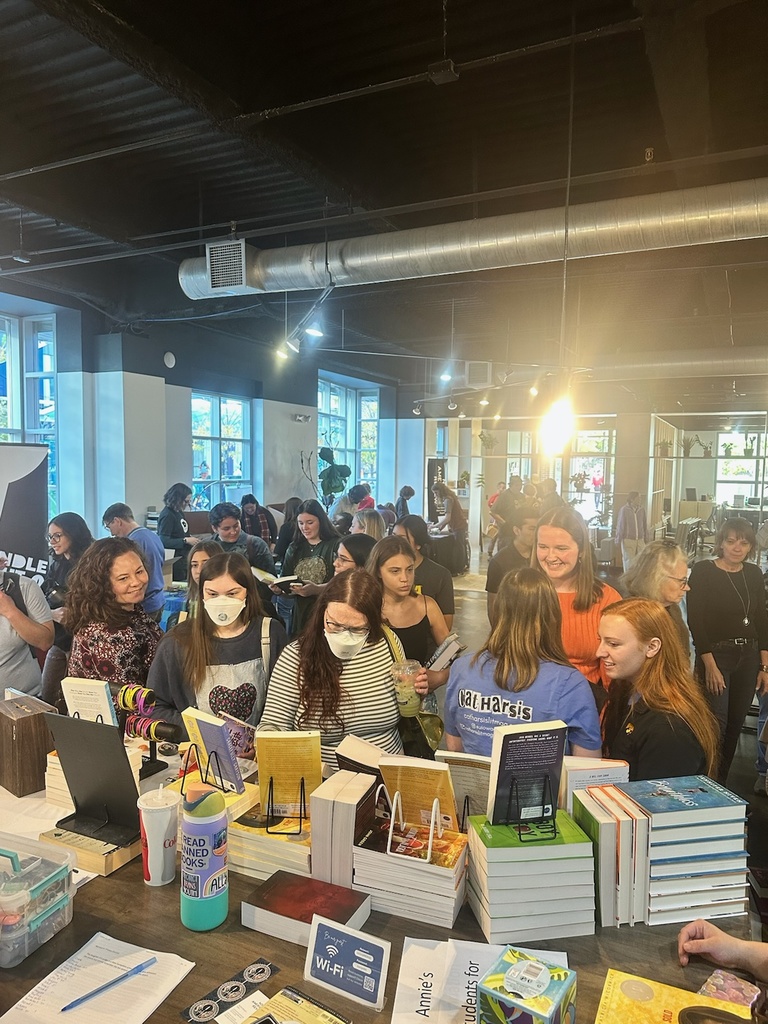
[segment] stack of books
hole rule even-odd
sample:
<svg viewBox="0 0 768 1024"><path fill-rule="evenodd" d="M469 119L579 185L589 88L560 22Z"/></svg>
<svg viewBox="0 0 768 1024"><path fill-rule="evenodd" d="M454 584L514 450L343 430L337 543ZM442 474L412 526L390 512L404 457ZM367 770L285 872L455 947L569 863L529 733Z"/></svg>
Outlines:
<svg viewBox="0 0 768 1024"><path fill-rule="evenodd" d="M748 879L751 892L751 898L750 902L751 916L750 921L751 925L752 937L755 941L763 941L763 933L768 933L768 869L754 866L748 870Z"/></svg>
<svg viewBox="0 0 768 1024"><path fill-rule="evenodd" d="M300 875L309 876L311 872L310 823L305 818L299 831L299 819L284 818L271 822L267 831L267 822L257 804L250 812L243 814L229 824L228 839L228 867L234 872L263 880L268 878L275 872L281 869Z"/></svg>
<svg viewBox="0 0 768 1024"><path fill-rule="evenodd" d="M590 839L565 811L559 810L556 818L557 832L553 839L551 829L547 824L491 825L483 815L469 817L469 843L470 855L468 901L488 943L511 943L593 934L595 927L595 893L593 848Z"/></svg>
<svg viewBox="0 0 768 1024"><path fill-rule="evenodd" d="M602 832L598 856L600 864L613 859L617 866L616 890L617 894L616 923L668 924L688 921L693 917L713 918L745 914L747 910L745 827L746 802L706 776L689 776L664 780L647 780L588 788L587 793L615 822L615 840L610 839L610 830ZM577 790L573 799L586 804Z"/></svg>
<svg viewBox="0 0 768 1024"><path fill-rule="evenodd" d="M312 875L316 879L347 887L352 886L354 845L374 826L377 780L370 774L339 770L327 779L310 795L310 809L312 828Z"/></svg>
<svg viewBox="0 0 768 1024"><path fill-rule="evenodd" d="M75 809L57 752L53 750L47 756L45 778L45 785L46 801L56 806L64 808L71 814ZM136 783L137 795L139 791L139 777L146 748L146 743L138 739L126 739L125 745L130 767Z"/></svg>
<svg viewBox="0 0 768 1024"><path fill-rule="evenodd" d="M389 838L389 821L378 821L354 849L354 889L371 894L372 910L413 919L415 914L421 922L451 928L465 899L467 852L467 835L444 828L441 838L435 828L431 854L428 859L430 826L410 824L395 828L391 842Z"/></svg>

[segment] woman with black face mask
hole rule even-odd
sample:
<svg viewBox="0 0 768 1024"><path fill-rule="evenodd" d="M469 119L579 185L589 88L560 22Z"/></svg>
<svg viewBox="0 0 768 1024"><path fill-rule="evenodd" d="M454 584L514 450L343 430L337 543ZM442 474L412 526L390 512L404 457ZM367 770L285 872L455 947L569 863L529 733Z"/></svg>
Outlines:
<svg viewBox="0 0 768 1024"><path fill-rule="evenodd" d="M398 729L399 715L391 672L393 662L405 658L398 640L393 634L386 636L382 624L382 584L360 567L335 576L317 599L312 615L303 633L284 650L272 673L260 729L296 730L317 728L322 734L322 756L324 763L336 768L335 749L347 733L374 743L388 753L400 755L403 751ZM426 692L426 671L422 670L416 686Z"/></svg>
<svg viewBox="0 0 768 1024"><path fill-rule="evenodd" d="M283 626L278 620L265 616L249 564L243 554L232 552L212 555L200 570L197 614L180 623L162 639L149 672L147 684L157 695L152 717L183 726L181 711L190 706L218 715L224 712L253 725L258 724L264 704L271 667L287 642Z"/></svg>

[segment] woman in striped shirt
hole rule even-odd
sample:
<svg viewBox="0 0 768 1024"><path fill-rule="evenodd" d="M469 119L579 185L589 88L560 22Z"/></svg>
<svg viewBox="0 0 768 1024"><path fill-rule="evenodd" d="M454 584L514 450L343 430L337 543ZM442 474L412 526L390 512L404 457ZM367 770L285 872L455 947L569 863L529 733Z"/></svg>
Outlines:
<svg viewBox="0 0 768 1024"><path fill-rule="evenodd" d="M569 507L558 507L546 512L538 522L536 534L535 555L540 571L550 579L557 593L562 613L562 644L571 664L586 677L591 685L598 708L603 706L609 681L603 663L597 658L595 641L602 612L608 605L621 600L621 595L614 589L596 578L594 570L595 562L586 526L582 518Z"/></svg>
<svg viewBox="0 0 768 1024"><path fill-rule="evenodd" d="M382 585L361 568L336 575L318 598L311 618L301 636L286 647L275 665L270 679L266 703L259 728L289 731L319 729L322 734L322 756L324 763L336 768L335 748L348 733L375 744L389 753L403 753L398 728L399 714L390 670L394 659L393 650L404 659L398 639L387 640L382 627ZM426 670L417 684L426 691Z"/></svg>

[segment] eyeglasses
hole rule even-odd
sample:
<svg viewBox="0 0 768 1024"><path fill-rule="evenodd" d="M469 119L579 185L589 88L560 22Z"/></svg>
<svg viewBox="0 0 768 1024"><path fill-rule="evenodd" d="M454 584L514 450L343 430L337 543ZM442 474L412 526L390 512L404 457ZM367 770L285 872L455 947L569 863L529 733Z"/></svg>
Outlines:
<svg viewBox="0 0 768 1024"><path fill-rule="evenodd" d="M58 543L65 535L62 533L57 533L53 534L48 534L48 541L52 543Z"/></svg>
<svg viewBox="0 0 768 1024"><path fill-rule="evenodd" d="M689 577L684 577L680 578L669 575L666 577L676 582L682 587L688 586L689 581Z"/></svg>
<svg viewBox="0 0 768 1024"><path fill-rule="evenodd" d="M327 617L325 619L325 627L329 633L336 633L347 632L356 637L367 637L370 632L369 626L361 627L353 627L335 622Z"/></svg>
<svg viewBox="0 0 768 1024"><path fill-rule="evenodd" d="M356 564L354 559L338 554L335 557L334 561L348 564L352 565Z"/></svg>

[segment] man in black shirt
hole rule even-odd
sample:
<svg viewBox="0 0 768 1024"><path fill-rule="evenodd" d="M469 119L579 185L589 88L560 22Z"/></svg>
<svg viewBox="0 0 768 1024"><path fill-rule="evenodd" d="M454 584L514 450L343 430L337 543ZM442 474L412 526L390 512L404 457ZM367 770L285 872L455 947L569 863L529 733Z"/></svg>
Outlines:
<svg viewBox="0 0 768 1024"><path fill-rule="evenodd" d="M522 480L520 476L510 476L508 488L499 494L497 499L494 503L492 511L492 517L498 528L498 550L501 551L505 547L512 543L514 538L512 533L511 518L515 509L524 505L525 498L522 492Z"/></svg>
<svg viewBox="0 0 768 1024"><path fill-rule="evenodd" d="M495 605L496 595L502 580L507 573L530 565L538 518L537 514L523 505L512 512L509 521L513 537L512 543L498 552L489 562L486 586L488 618L492 628L495 624Z"/></svg>

